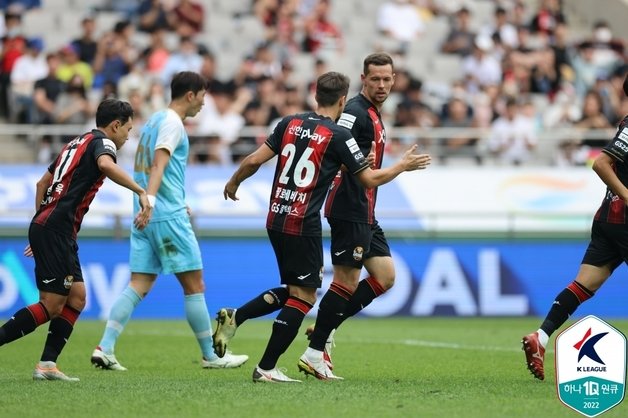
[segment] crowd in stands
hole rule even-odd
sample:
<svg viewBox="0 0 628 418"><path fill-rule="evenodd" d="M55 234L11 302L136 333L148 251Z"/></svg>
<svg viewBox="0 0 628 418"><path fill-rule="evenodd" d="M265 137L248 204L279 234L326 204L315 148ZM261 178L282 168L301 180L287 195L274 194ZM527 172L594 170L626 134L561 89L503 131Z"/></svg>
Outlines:
<svg viewBox="0 0 628 418"><path fill-rule="evenodd" d="M205 31L212 11L200 0L103 0L100 10L119 12L122 19L111 28L97 28L97 10L86 13L81 23L81 36L69 40L61 50L47 50L45 37L24 37L23 16L42 6L39 0L0 0L0 118L13 124L90 124L99 100L114 96L131 102L136 113L134 133L120 159L131 164L140 128L150 113L166 106L169 82L174 73L184 70L198 71L209 80L209 91L203 111L189 122L195 164L229 164L238 161L264 140L266 135L241 136L242 127L272 126L281 116L314 108L313 87L316 75L335 68L330 53L351 54L343 28L331 11L334 0L251 0L247 13L256 16L265 32L229 79L218 79L216 68L222 57L210 48ZM554 162L558 165L584 165L611 136L588 138L588 129L612 129L628 111L628 102L620 87L627 69L624 41L615 37L607 22L598 20L587 35L574 40L560 0L541 0L533 11L524 0L381 0L373 22L362 22L380 33L376 47L391 53L397 62L395 87L384 108L388 128L452 128L454 133L443 139L437 161L449 165L454 157L467 157L479 165L489 156L504 165L526 164L535 154L540 130L574 126L582 130L582 135L562 142ZM431 82L412 73L413 61L430 59L412 55L412 44L421 40L430 21L438 19L448 22L449 32L433 47L434 53L461 57L461 77L446 87L437 98L426 96L425 87ZM293 58L303 53L316 57L311 79L295 74ZM388 154L393 155L413 141L433 141L408 134L388 137ZM37 160L43 163L54 157L54 138L43 136ZM474 16L475 1L493 4L493 16ZM469 128L486 129L487 135L482 138L464 131ZM138 46L136 34L145 34L149 44ZM166 37L175 35L178 45L169 47ZM356 67L350 78L356 80L362 68Z"/></svg>

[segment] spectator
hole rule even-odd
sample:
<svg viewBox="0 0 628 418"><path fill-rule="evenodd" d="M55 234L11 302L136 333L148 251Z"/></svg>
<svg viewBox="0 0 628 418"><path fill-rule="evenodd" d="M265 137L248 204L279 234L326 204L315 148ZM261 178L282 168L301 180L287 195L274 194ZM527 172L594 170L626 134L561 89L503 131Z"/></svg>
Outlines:
<svg viewBox="0 0 628 418"><path fill-rule="evenodd" d="M206 97L205 101L212 101L213 105L209 104L202 109L197 118L198 124L196 131L196 135L202 137L213 137L208 141L209 155L210 161L214 161L222 164L230 164L232 160L230 153L230 146L237 140L240 129L244 126L244 120L241 114L250 99L250 95L246 89L240 90L240 95L235 101L235 85L231 84L213 83L213 89L210 93L211 97Z"/></svg>
<svg viewBox="0 0 628 418"><path fill-rule="evenodd" d="M11 73L16 60L23 54L26 48L26 38L21 35L22 29L21 24L22 20L21 15L12 11L7 11L4 16L5 24L5 35L1 38L0 53L0 116L9 116L8 102Z"/></svg>
<svg viewBox="0 0 628 418"><path fill-rule="evenodd" d="M585 96L583 103L582 118L575 123L575 127L584 130L590 130L611 129L612 125L603 112L603 102L602 98L598 92L594 90L590 90ZM585 138L581 144L600 149L608 142L608 134L605 134L600 137L593 137Z"/></svg>
<svg viewBox="0 0 628 418"><path fill-rule="evenodd" d="M54 123L54 114L55 104L59 96L65 89L65 83L60 80L56 74L61 61L57 53L49 53L46 57L48 72L46 76L35 83L33 97L37 114L35 123L50 124Z"/></svg>
<svg viewBox="0 0 628 418"><path fill-rule="evenodd" d="M447 112L445 117L441 119L441 127L446 128L454 128L458 130L457 133L450 135L443 142L444 148L441 152L441 162L444 163L452 157L456 158L461 157L472 157L477 164L482 164L482 159L476 149L478 138L468 135L463 129L473 127L473 121L470 115L471 112L467 103L461 98L454 96L449 101L447 105Z"/></svg>
<svg viewBox="0 0 628 418"><path fill-rule="evenodd" d="M268 136L268 132L264 132L263 134L255 136L240 136L231 146L231 154L234 163L238 163L251 152L264 142ZM261 103L258 101L251 101L246 107L243 112L244 126L249 127L256 127L265 126L267 118L261 107Z"/></svg>
<svg viewBox="0 0 628 418"><path fill-rule="evenodd" d="M12 122L34 123L35 119L35 110L33 98L35 84L37 80L44 78L48 72L48 67L45 59L41 53L43 46L43 42L41 38L32 38L27 42L26 53L18 58L15 62L11 76L11 105L10 113Z"/></svg>
<svg viewBox="0 0 628 418"><path fill-rule="evenodd" d="M517 29L509 21L507 11L502 7L496 7L494 14L494 19L493 23L484 29L483 34L493 37L494 36L498 36L503 46L507 49L513 49L517 48L519 42L518 41Z"/></svg>
<svg viewBox="0 0 628 418"><path fill-rule="evenodd" d="M522 115L514 98L508 98L504 114L493 122L488 142L488 148L498 159L502 164L520 165L528 161L531 156L531 152L535 149L537 142L534 125L529 118Z"/></svg>
<svg viewBox="0 0 628 418"><path fill-rule="evenodd" d="M491 54L494 43L490 37L483 35L479 35L475 37L473 53L464 58L462 65L463 73L467 85L466 89L472 93L477 92L481 87L492 84L500 84L502 77L502 70L500 64Z"/></svg>
<svg viewBox="0 0 628 418"><path fill-rule="evenodd" d="M202 66L203 60L198 51L198 47L197 46L190 37L181 37L178 49L170 55L161 73L160 78L164 86L168 86L169 85L173 75L179 72L184 71L200 72Z"/></svg>
<svg viewBox="0 0 628 418"><path fill-rule="evenodd" d="M96 56L93 65L93 69L95 73L94 79L93 88L101 88L107 83L117 84L121 77L128 73L128 68L131 62L127 54L128 50L125 48L123 39L110 32L101 37L99 42Z"/></svg>
<svg viewBox="0 0 628 418"><path fill-rule="evenodd" d="M470 27L471 16L469 8L463 7L456 13L454 22L451 27L447 37L441 47L441 53L457 54L462 56L466 56L472 53L476 34Z"/></svg>
<svg viewBox="0 0 628 418"><path fill-rule="evenodd" d="M342 53L344 50L344 44L341 29L329 19L329 15L330 5L329 0L319 0L314 10L313 14L307 17L304 23L305 34L303 51L322 56L337 53Z"/></svg>
<svg viewBox="0 0 628 418"><path fill-rule="evenodd" d="M170 56L170 52L165 43L165 37L166 31L162 28L154 28L150 33L150 45L141 53L141 57L146 63L146 69L150 74L158 76L163 70Z"/></svg>
<svg viewBox="0 0 628 418"><path fill-rule="evenodd" d="M419 13L419 9L409 0L393 0L384 2L378 9L376 26L378 30L386 36L398 42L401 50L407 50L410 43L418 39L425 30L424 24Z"/></svg>
<svg viewBox="0 0 628 418"><path fill-rule="evenodd" d="M532 33L541 35L548 38L553 37L556 26L560 23L567 23L564 15L561 10L560 0L542 0L537 12L531 20L530 27Z"/></svg>
<svg viewBox="0 0 628 418"><path fill-rule="evenodd" d="M85 125L92 115L91 107L88 99L87 101L85 84L79 75L74 75L68 82L65 91L61 93L57 99L53 113L54 115L54 122L60 124L78 124ZM71 139L71 137L66 137L65 141Z"/></svg>
<svg viewBox="0 0 628 418"><path fill-rule="evenodd" d="M174 28L179 36L193 36L203 31L205 16L205 12L203 6L198 2L190 0L179 0L179 1L168 15L170 27Z"/></svg>
<svg viewBox="0 0 628 418"><path fill-rule="evenodd" d="M94 34L96 27L96 23L94 18L91 14L82 19L81 23L82 33L80 37L72 41L71 44L75 47L78 52L79 58L80 61L85 62L91 65L93 64L96 54L98 45L94 38Z"/></svg>
<svg viewBox="0 0 628 418"><path fill-rule="evenodd" d="M169 15L170 11L165 8L162 0L143 0L140 4L137 11L138 17L138 30L151 33L157 29L170 30L171 28L169 21Z"/></svg>
<svg viewBox="0 0 628 418"><path fill-rule="evenodd" d="M563 79L565 77L569 78L573 71L571 60L573 53L572 48L568 42L568 29L566 24L561 22L556 25L554 33L554 38L551 47L554 53L554 66L557 79L556 82L558 86L562 85ZM623 95L623 90L621 94Z"/></svg>
<svg viewBox="0 0 628 418"><path fill-rule="evenodd" d="M57 77L63 82L68 83L75 76L79 76L86 89L91 89L93 82L94 74L91 66L83 61L80 61L77 48L71 44L69 44L62 49L60 55L62 59L61 64L57 70Z"/></svg>
<svg viewBox="0 0 628 418"><path fill-rule="evenodd" d="M558 146L558 149L554 161L554 165L561 167L584 166L588 163L591 151L589 147L584 145L578 140L571 139L569 140L561 141Z"/></svg>
<svg viewBox="0 0 628 418"><path fill-rule="evenodd" d="M41 0L0 0L0 10L9 10L13 12L21 13L27 10L41 7Z"/></svg>
<svg viewBox="0 0 628 418"><path fill-rule="evenodd" d="M155 78L147 75L146 76L144 62L142 61L139 61L132 63L128 73L120 78L117 84L118 97L122 100L128 101L132 94L139 93L143 98L147 97L152 83Z"/></svg>

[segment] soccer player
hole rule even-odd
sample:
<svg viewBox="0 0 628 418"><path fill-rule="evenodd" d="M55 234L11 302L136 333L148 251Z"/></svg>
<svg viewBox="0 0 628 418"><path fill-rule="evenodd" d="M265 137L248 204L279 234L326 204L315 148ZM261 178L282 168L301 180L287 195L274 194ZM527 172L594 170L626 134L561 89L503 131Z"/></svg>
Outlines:
<svg viewBox="0 0 628 418"><path fill-rule="evenodd" d="M627 208L628 202L628 115L621 122L614 137L602 150L600 154L595 160L592 168L607 186L606 194L592 222L591 240L585 253L575 280L557 295L547 315L538 330L523 337L522 343L528 369L537 379L544 380L544 353L551 334L564 324L570 315L574 313L580 304L591 298L622 262L628 262L628 212ZM623 84L624 93L628 96L628 73Z"/></svg>
<svg viewBox="0 0 628 418"><path fill-rule="evenodd" d="M213 351L211 323L205 300L201 253L198 243L192 228L185 199L185 171L189 153L189 140L183 124L185 118L195 116L201 109L206 91L206 80L197 73L187 71L174 74L171 83L171 101L168 108L152 115L143 128L135 158L134 179L145 188L154 208L153 219L144 230L132 229L130 241L130 262L131 278L128 286L113 304L101 341L92 354L91 361L95 366L110 370L125 371L114 355L115 344L136 307L153 287L159 273L174 273L183 288L186 318L201 348L203 368L230 368L239 366L248 360L248 356L228 353L220 359ZM137 200L133 210L138 211Z"/></svg>
<svg viewBox="0 0 628 418"><path fill-rule="evenodd" d="M338 72L327 72L317 79L316 91L317 111L288 116L281 120L268 139L253 153L246 157L226 185L224 191L225 199L237 200L236 193L240 184L255 173L262 164L278 155L266 226L268 235L276 256L282 284L286 286L268 290L237 309L224 308L219 311L217 328L214 337L215 350L219 356L223 355L238 326L248 319L259 317L280 309L273 325L272 332L265 351L252 376L254 382L300 382L287 376L275 366L277 361L293 341L304 318L315 302L317 289L321 287L323 261L320 210L331 182L342 165L368 189L391 181L402 172L426 168L430 161L429 155L414 154L415 146L411 147L398 162L386 169L372 170L350 131L335 124L345 105L350 80ZM301 358L299 362L300 370L322 379L337 379L323 361L314 362Z"/></svg>
<svg viewBox="0 0 628 418"><path fill-rule="evenodd" d="M33 373L33 380L51 380L78 381L79 378L67 376L57 368L56 362L72 332L75 324L86 303L86 293L78 255L77 237L83 218L96 194L106 177L137 194L140 208L133 223L140 230L147 224L152 211L146 191L116 164L116 153L126 141L133 124L133 111L130 103L108 98L98 106L96 116L96 129L75 138L66 145L36 185L36 212L29 227L29 244L23 253L27 256L34 256L36 281L39 292L39 302L20 309L0 329L0 346L20 338L32 332L39 326L50 321L49 329L42 356Z"/></svg>
<svg viewBox="0 0 628 418"><path fill-rule="evenodd" d="M377 188L367 189L354 177L341 170L331 186L325 206L325 212L331 231L331 256L333 267L333 279L329 289L321 299L314 328L310 327L306 331L311 342L303 355L311 361L318 361L323 357L332 370L331 351L333 334L343 321L357 313L393 286L395 278L394 264L386 237L375 216ZM394 84L395 76L392 57L385 53L373 53L363 60L362 91L350 100L337 123L349 129L363 153L374 152L374 168L381 168L386 140L386 133L380 111ZM360 282L360 273L363 265L370 276Z"/></svg>

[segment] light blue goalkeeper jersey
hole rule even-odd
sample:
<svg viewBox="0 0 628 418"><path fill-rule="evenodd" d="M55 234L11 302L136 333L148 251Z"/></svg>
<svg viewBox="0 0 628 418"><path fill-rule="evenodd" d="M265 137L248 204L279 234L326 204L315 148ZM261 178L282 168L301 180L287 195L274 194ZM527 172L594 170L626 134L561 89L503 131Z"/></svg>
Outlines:
<svg viewBox="0 0 628 418"><path fill-rule="evenodd" d="M161 184L156 197L156 202L151 221L162 221L186 215L185 186L185 173L189 152L189 139L181 119L176 112L171 109L166 109L153 114L143 127L135 157L134 172L134 180L145 189L147 189L151 167L156 150L162 148L168 151L171 156L169 163L165 168ZM138 213L140 209L138 196L134 194L134 213Z"/></svg>

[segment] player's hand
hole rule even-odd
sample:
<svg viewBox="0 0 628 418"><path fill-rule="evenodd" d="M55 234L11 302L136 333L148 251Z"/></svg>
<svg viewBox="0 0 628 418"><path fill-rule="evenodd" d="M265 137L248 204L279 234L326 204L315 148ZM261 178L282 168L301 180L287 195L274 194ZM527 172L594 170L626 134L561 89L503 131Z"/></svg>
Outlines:
<svg viewBox="0 0 628 418"><path fill-rule="evenodd" d="M419 146L415 144L411 147L405 152L401 161L404 166L405 171L411 171L425 169L431 162L431 156L428 154L413 154Z"/></svg>
<svg viewBox="0 0 628 418"><path fill-rule="evenodd" d="M27 257L33 257L33 252L29 243L25 248L23 254Z"/></svg>
<svg viewBox="0 0 628 418"><path fill-rule="evenodd" d="M376 145L375 141L372 141L372 145L368 155L367 154L366 160L371 168L373 169L377 168L375 167L376 155Z"/></svg>
<svg viewBox="0 0 628 418"><path fill-rule="evenodd" d="M239 199L236 195L239 186L234 183L231 179L225 186L223 193L224 199L226 200L230 199L234 201L240 200Z"/></svg>
<svg viewBox="0 0 628 418"><path fill-rule="evenodd" d="M149 221L152 215L153 207L150 203L146 192L144 192L139 195L139 202L141 209L137 215L134 220L134 226L139 230L143 230Z"/></svg>
<svg viewBox="0 0 628 418"><path fill-rule="evenodd" d="M190 206L186 204L186 210L188 217L191 217L192 215L192 210Z"/></svg>

